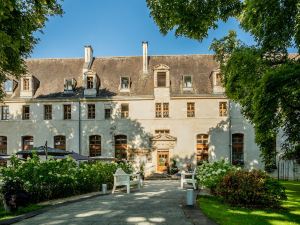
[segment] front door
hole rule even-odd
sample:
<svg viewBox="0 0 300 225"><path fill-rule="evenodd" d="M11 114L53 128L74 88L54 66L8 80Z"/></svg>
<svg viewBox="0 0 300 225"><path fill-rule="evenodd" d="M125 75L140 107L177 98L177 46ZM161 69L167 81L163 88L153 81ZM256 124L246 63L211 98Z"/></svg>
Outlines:
<svg viewBox="0 0 300 225"><path fill-rule="evenodd" d="M167 171L169 164L169 151L167 150L158 150L157 153L157 172L167 172Z"/></svg>

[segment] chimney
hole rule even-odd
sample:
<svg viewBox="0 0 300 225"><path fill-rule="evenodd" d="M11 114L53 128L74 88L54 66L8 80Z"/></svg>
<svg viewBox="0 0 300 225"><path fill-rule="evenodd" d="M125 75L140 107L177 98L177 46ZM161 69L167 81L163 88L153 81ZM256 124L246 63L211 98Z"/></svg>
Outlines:
<svg viewBox="0 0 300 225"><path fill-rule="evenodd" d="M85 67L88 69L90 69L93 59L93 50L91 45L88 45L84 47L85 49L85 57L84 55L85 61Z"/></svg>
<svg viewBox="0 0 300 225"><path fill-rule="evenodd" d="M148 42L144 41L142 42L143 54L143 73L146 74L148 73Z"/></svg>

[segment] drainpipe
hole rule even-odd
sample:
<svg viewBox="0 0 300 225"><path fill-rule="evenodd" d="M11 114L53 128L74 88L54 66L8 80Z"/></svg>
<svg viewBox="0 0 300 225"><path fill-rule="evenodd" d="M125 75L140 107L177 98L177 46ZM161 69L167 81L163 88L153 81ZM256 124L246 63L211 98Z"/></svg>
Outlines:
<svg viewBox="0 0 300 225"><path fill-rule="evenodd" d="M79 154L82 154L81 149L81 103L80 98L78 103L79 103L78 109L79 113L78 120L78 138L79 150Z"/></svg>
<svg viewBox="0 0 300 225"><path fill-rule="evenodd" d="M230 162L232 165L232 139L231 124L231 102L229 99L228 104L228 119L229 123L228 121L229 131L229 156Z"/></svg>

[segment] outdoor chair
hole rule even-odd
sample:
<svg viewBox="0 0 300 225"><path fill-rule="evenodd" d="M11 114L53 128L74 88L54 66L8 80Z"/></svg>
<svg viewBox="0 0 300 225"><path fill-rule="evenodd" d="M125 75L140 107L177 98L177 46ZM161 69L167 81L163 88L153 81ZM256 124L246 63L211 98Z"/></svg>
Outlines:
<svg viewBox="0 0 300 225"><path fill-rule="evenodd" d="M113 188L112 193L114 193L116 189L116 187L121 186L126 186L128 195L130 192L130 185L138 185L138 189L140 189L141 185L141 183L140 174L128 174L124 172L121 168L118 168L114 175L114 184ZM132 177L133 179L131 180L130 178Z"/></svg>
<svg viewBox="0 0 300 225"><path fill-rule="evenodd" d="M181 188L183 188L184 184L192 184L194 189L198 189L196 187L196 183L197 181L195 177L196 173L196 167L192 173L190 173L183 171L181 173Z"/></svg>

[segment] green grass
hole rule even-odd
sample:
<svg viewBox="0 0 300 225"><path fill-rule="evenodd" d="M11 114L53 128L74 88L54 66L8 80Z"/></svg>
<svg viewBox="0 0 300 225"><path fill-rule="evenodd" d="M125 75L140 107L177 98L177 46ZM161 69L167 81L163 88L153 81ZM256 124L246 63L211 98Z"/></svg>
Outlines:
<svg viewBox="0 0 300 225"><path fill-rule="evenodd" d="M201 196L198 201L199 205L203 212L207 216L219 224L224 225L293 225L300 224L300 182L284 181L280 182L286 187L286 192L288 199L282 202L283 209L268 209L264 210L256 209L250 209L238 207L233 207L226 204L221 203L217 198L210 196Z"/></svg>
<svg viewBox="0 0 300 225"><path fill-rule="evenodd" d="M0 204L0 221L2 220L9 219L22 214L37 210L43 208L44 206L37 205L33 204L29 205L27 207L21 208L17 211L13 213L9 213L5 211L3 207Z"/></svg>

